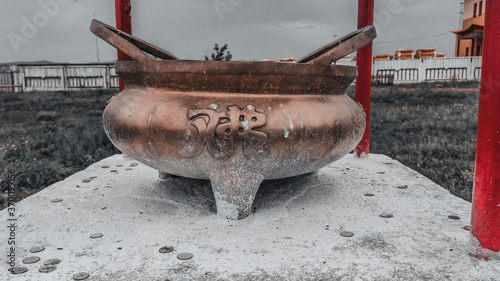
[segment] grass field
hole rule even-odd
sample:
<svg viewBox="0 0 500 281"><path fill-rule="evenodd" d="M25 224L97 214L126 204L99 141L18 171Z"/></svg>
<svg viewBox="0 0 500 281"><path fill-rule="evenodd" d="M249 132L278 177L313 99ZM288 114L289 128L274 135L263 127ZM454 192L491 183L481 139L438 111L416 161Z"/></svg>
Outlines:
<svg viewBox="0 0 500 281"><path fill-rule="evenodd" d="M456 195L470 201L472 192L476 129L478 102L478 83L435 83L398 86L374 86L372 96L371 131L370 148L372 153L385 154L420 172ZM21 199L88 166L97 161L119 152L108 140L103 130L101 116L107 100L114 95L114 91L88 91L82 92L6 93L0 93L0 158L1 190L0 205L5 204L8 170L15 170L15 183L18 188L17 197ZM353 95L354 89L350 88L349 95Z"/></svg>
<svg viewBox="0 0 500 281"><path fill-rule="evenodd" d="M416 170L461 198L472 201L472 194L479 95L479 82L465 83L431 83L393 86L387 87L380 86L374 87L372 92L370 152L387 155ZM354 90L350 89L349 95L353 95Z"/></svg>
<svg viewBox="0 0 500 281"><path fill-rule="evenodd" d="M21 199L53 183L57 182L99 160L119 152L110 142L104 132L102 124L102 114L106 101L115 93L111 91L89 91L87 92L53 92L31 93L0 93L0 172L2 176L0 186L3 194L1 203L5 203L7 184L7 174L9 170L15 170L15 184L18 188L17 197Z"/></svg>

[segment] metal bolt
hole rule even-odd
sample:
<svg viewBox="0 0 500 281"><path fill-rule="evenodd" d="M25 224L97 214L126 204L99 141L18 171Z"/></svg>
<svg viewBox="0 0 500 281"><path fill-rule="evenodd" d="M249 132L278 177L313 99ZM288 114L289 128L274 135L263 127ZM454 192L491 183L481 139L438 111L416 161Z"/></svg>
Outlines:
<svg viewBox="0 0 500 281"><path fill-rule="evenodd" d="M45 250L45 247L41 246L35 246L37 247L32 247L29 251L32 253L37 253L42 251Z"/></svg>
<svg viewBox="0 0 500 281"><path fill-rule="evenodd" d="M94 239L103 237L103 234L101 233L95 233L91 235L90 234L90 238Z"/></svg>
<svg viewBox="0 0 500 281"><path fill-rule="evenodd" d="M88 178L93 179L97 178L97 176L96 176L92 176Z"/></svg>
<svg viewBox="0 0 500 281"><path fill-rule="evenodd" d="M138 165L138 163L132 163L128 166L133 167L134 167Z"/></svg>
<svg viewBox="0 0 500 281"><path fill-rule="evenodd" d="M376 196L374 194L370 193L365 193L364 196L371 197Z"/></svg>
<svg viewBox="0 0 500 281"><path fill-rule="evenodd" d="M109 166L108 165L105 165L101 166L101 168L109 168Z"/></svg>
<svg viewBox="0 0 500 281"><path fill-rule="evenodd" d="M21 274L27 272L28 269L25 267L14 267L11 271L12 274Z"/></svg>
<svg viewBox="0 0 500 281"><path fill-rule="evenodd" d="M449 215L448 218L451 219L456 220L460 220L460 217L455 215Z"/></svg>
<svg viewBox="0 0 500 281"><path fill-rule="evenodd" d="M340 234L341 236L346 237L350 237L354 236L354 233L352 232L346 231L342 231Z"/></svg>
<svg viewBox="0 0 500 281"><path fill-rule="evenodd" d="M168 253L173 251L175 249L171 246L165 246L159 249L160 254L161 253Z"/></svg>
<svg viewBox="0 0 500 281"><path fill-rule="evenodd" d="M387 213L384 213L380 214L380 217L385 218L391 218L394 216L391 214Z"/></svg>
<svg viewBox="0 0 500 281"><path fill-rule="evenodd" d="M472 230L471 229L470 226L465 226L462 228L468 231Z"/></svg>
<svg viewBox="0 0 500 281"><path fill-rule="evenodd" d="M62 261L59 259L50 259L46 261L45 260L44 265L55 265L60 263Z"/></svg>
<svg viewBox="0 0 500 281"><path fill-rule="evenodd" d="M55 198L57 199L52 199L51 202L54 203L62 202L64 200L61 198Z"/></svg>
<svg viewBox="0 0 500 281"><path fill-rule="evenodd" d="M115 166L117 167L122 167L124 165L119 165L121 164L117 165Z"/></svg>
<svg viewBox="0 0 500 281"><path fill-rule="evenodd" d="M397 186L397 188L402 189L408 189L408 186L407 185L403 185L401 186Z"/></svg>
<svg viewBox="0 0 500 281"><path fill-rule="evenodd" d="M57 267L54 265L45 265L39 268L39 272L44 273L48 273L54 271Z"/></svg>
<svg viewBox="0 0 500 281"><path fill-rule="evenodd" d="M32 257L28 257L22 260L24 261L21 261L25 264L32 264L38 262L40 259L40 257L34 256L30 256Z"/></svg>
<svg viewBox="0 0 500 281"><path fill-rule="evenodd" d="M86 178L81 181L84 183L88 183L92 181L94 179L92 178Z"/></svg>
<svg viewBox="0 0 500 281"><path fill-rule="evenodd" d="M114 173L115 172L119 172L116 170L113 170L109 171Z"/></svg>
<svg viewBox="0 0 500 281"><path fill-rule="evenodd" d="M177 255L177 258L180 260L189 260L194 256L190 253L184 252L186 253L181 253Z"/></svg>
<svg viewBox="0 0 500 281"><path fill-rule="evenodd" d="M88 278L89 276L89 274L85 272L80 272L76 274L73 277L74 280L83 280Z"/></svg>

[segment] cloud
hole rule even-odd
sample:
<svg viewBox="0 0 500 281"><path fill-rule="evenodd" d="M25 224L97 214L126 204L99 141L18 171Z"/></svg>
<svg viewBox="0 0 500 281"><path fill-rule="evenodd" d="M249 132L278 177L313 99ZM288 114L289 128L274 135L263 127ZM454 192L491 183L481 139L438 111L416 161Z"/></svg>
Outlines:
<svg viewBox="0 0 500 281"><path fill-rule="evenodd" d="M201 59L212 52L213 45L228 43L234 59L240 60L291 57L300 57L356 29L357 21L357 1L349 0L149 0L132 0L133 34L143 39L171 52L184 59ZM0 13L3 23L0 27L0 49L0 62L31 60L47 60L63 62L91 62L97 59L97 51L95 38L88 30L91 20L95 14L97 18L110 24L114 24L114 1L88 0L68 1L54 17L50 17L49 21L35 36L19 46L19 52L15 52L7 38L8 33L20 33L23 25L22 17L30 18L40 10L39 1L25 0L8 1L0 0L3 4ZM452 34L441 37L410 41L404 40L444 33L457 28L459 3L455 0L376 0L376 9L380 16L381 11L388 11L391 3L398 2L402 10L398 13L390 13L390 19L379 25L379 36L374 43L374 53L392 53L399 48L435 47L440 51L453 56L454 38ZM101 61L110 61L115 59L117 51L99 38L98 48ZM231 9L217 11L216 3L225 3ZM376 42L399 41L392 43L380 43Z"/></svg>

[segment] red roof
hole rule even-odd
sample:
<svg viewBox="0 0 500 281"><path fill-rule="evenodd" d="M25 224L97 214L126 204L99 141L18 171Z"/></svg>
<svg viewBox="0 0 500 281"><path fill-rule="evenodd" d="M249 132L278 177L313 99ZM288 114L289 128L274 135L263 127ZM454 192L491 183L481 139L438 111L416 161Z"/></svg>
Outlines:
<svg viewBox="0 0 500 281"><path fill-rule="evenodd" d="M482 32L484 28L484 24L472 24L467 28L462 30L456 31L450 31L458 35L462 35L474 32L474 31L478 31Z"/></svg>

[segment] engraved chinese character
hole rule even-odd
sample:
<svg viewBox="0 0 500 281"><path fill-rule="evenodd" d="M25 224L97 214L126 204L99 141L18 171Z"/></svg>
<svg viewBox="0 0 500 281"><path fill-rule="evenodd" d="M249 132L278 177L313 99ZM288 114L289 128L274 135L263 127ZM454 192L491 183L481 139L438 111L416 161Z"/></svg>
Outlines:
<svg viewBox="0 0 500 281"><path fill-rule="evenodd" d="M262 112L257 111L254 106L248 105L243 108L234 105L227 107L226 112L218 112L213 109L188 109L188 118L193 121L191 124L197 129L198 135L196 146L188 156L193 157L198 155L202 152L205 145L209 151L215 158L220 159L226 158L232 155L237 148L239 139L243 145L243 152L246 157L253 157L257 155L267 143L268 137L266 133L254 130L264 127L267 123L267 116Z"/></svg>

